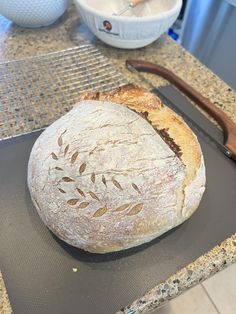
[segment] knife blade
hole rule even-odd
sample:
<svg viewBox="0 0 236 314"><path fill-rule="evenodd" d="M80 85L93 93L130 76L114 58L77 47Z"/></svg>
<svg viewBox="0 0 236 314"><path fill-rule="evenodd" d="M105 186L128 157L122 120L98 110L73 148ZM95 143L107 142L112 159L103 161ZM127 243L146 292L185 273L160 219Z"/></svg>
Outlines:
<svg viewBox="0 0 236 314"><path fill-rule="evenodd" d="M181 115L184 119L190 126L195 128L202 133L212 142L217 146L219 150L223 152L228 158L232 158L232 152L222 143L213 135L197 122L190 116L189 112L187 112L175 104L175 103L170 97L170 93L172 93L186 99L186 97L174 87L172 85L168 85L169 92L164 91L162 88L157 89L152 83L148 80L138 71L131 65L127 63L126 65L128 70L138 75L141 80L146 84L151 92L153 92L159 96L165 104L175 111L177 114ZM205 120L209 123L208 119L200 113L201 112L193 107L188 100L188 105L192 106L191 111L194 110L195 114L201 116L200 120L204 121ZM222 135L217 137L222 137L223 142L223 134L221 131ZM186 110L186 105L185 108Z"/></svg>

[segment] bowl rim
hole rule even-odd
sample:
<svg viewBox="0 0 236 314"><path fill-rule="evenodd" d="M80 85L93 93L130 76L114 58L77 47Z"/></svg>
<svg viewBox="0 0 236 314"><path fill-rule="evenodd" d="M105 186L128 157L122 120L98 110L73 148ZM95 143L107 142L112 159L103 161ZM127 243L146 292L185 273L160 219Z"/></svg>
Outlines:
<svg viewBox="0 0 236 314"><path fill-rule="evenodd" d="M107 13L103 13L103 11L99 11L88 5L87 6L86 0L73 0L76 2L80 5L86 10L93 14L98 15L107 19L111 19L119 21L134 22L141 21L143 22L148 21L148 22L157 20L159 18L158 17L162 19L172 16L177 13L181 9L182 5L182 0L173 0L175 1L175 5L169 10L165 11L163 11L155 15L149 16L139 17L133 16L135 17L122 16L118 16Z"/></svg>

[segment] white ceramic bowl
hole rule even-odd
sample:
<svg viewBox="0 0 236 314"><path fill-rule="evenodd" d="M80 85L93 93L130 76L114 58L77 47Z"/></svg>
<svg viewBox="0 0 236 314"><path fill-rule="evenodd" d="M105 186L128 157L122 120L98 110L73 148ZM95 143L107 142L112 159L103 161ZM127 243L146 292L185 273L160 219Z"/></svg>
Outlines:
<svg viewBox="0 0 236 314"><path fill-rule="evenodd" d="M115 0L74 0L77 8L83 20L94 34L104 42L112 46L127 49L131 49L143 47L153 42L171 26L175 21L181 9L182 4L182 0L149 0L135 8L132 14L136 14L136 16L129 14L131 16L117 16L112 13L117 12L129 1Z"/></svg>
<svg viewBox="0 0 236 314"><path fill-rule="evenodd" d="M54 22L64 13L67 8L69 4L69 0L0 0L0 14L4 16L14 22L20 26L25 27L30 27L34 28L38 27L47 26Z"/></svg>

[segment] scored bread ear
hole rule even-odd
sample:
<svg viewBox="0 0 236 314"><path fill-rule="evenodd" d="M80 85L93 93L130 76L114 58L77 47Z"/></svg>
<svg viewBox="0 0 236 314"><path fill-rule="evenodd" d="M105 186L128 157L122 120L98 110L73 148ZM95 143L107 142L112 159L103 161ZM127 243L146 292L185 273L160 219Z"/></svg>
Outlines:
<svg viewBox="0 0 236 314"><path fill-rule="evenodd" d="M202 195L205 188L205 170L204 161L200 145L195 135L182 118L173 111L163 104L161 100L154 94L141 87L136 86L132 84L128 84L109 92L88 92L84 93L80 96L80 100L92 100L109 101L124 105L142 115L154 128L168 145L182 161L186 168L186 176L184 182L184 186L185 200L182 212L183 217L189 218L198 206L197 198L191 193Z"/></svg>

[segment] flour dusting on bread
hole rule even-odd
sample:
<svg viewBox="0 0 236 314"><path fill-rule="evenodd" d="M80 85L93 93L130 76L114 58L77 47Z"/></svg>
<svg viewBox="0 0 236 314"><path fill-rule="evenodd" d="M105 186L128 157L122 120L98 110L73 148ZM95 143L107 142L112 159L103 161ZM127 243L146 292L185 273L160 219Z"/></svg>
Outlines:
<svg viewBox="0 0 236 314"><path fill-rule="evenodd" d="M60 238L72 245L91 252L103 253L125 249L147 242L181 223L195 211L204 192L205 180L204 162L199 144L192 132L180 117L164 106L156 96L142 89L129 85L111 93L83 94L81 101L69 112L46 129L37 140L32 150L28 167L28 184L32 199L42 220ZM190 149L192 150L193 161L189 161ZM184 139L185 135L189 144Z"/></svg>

